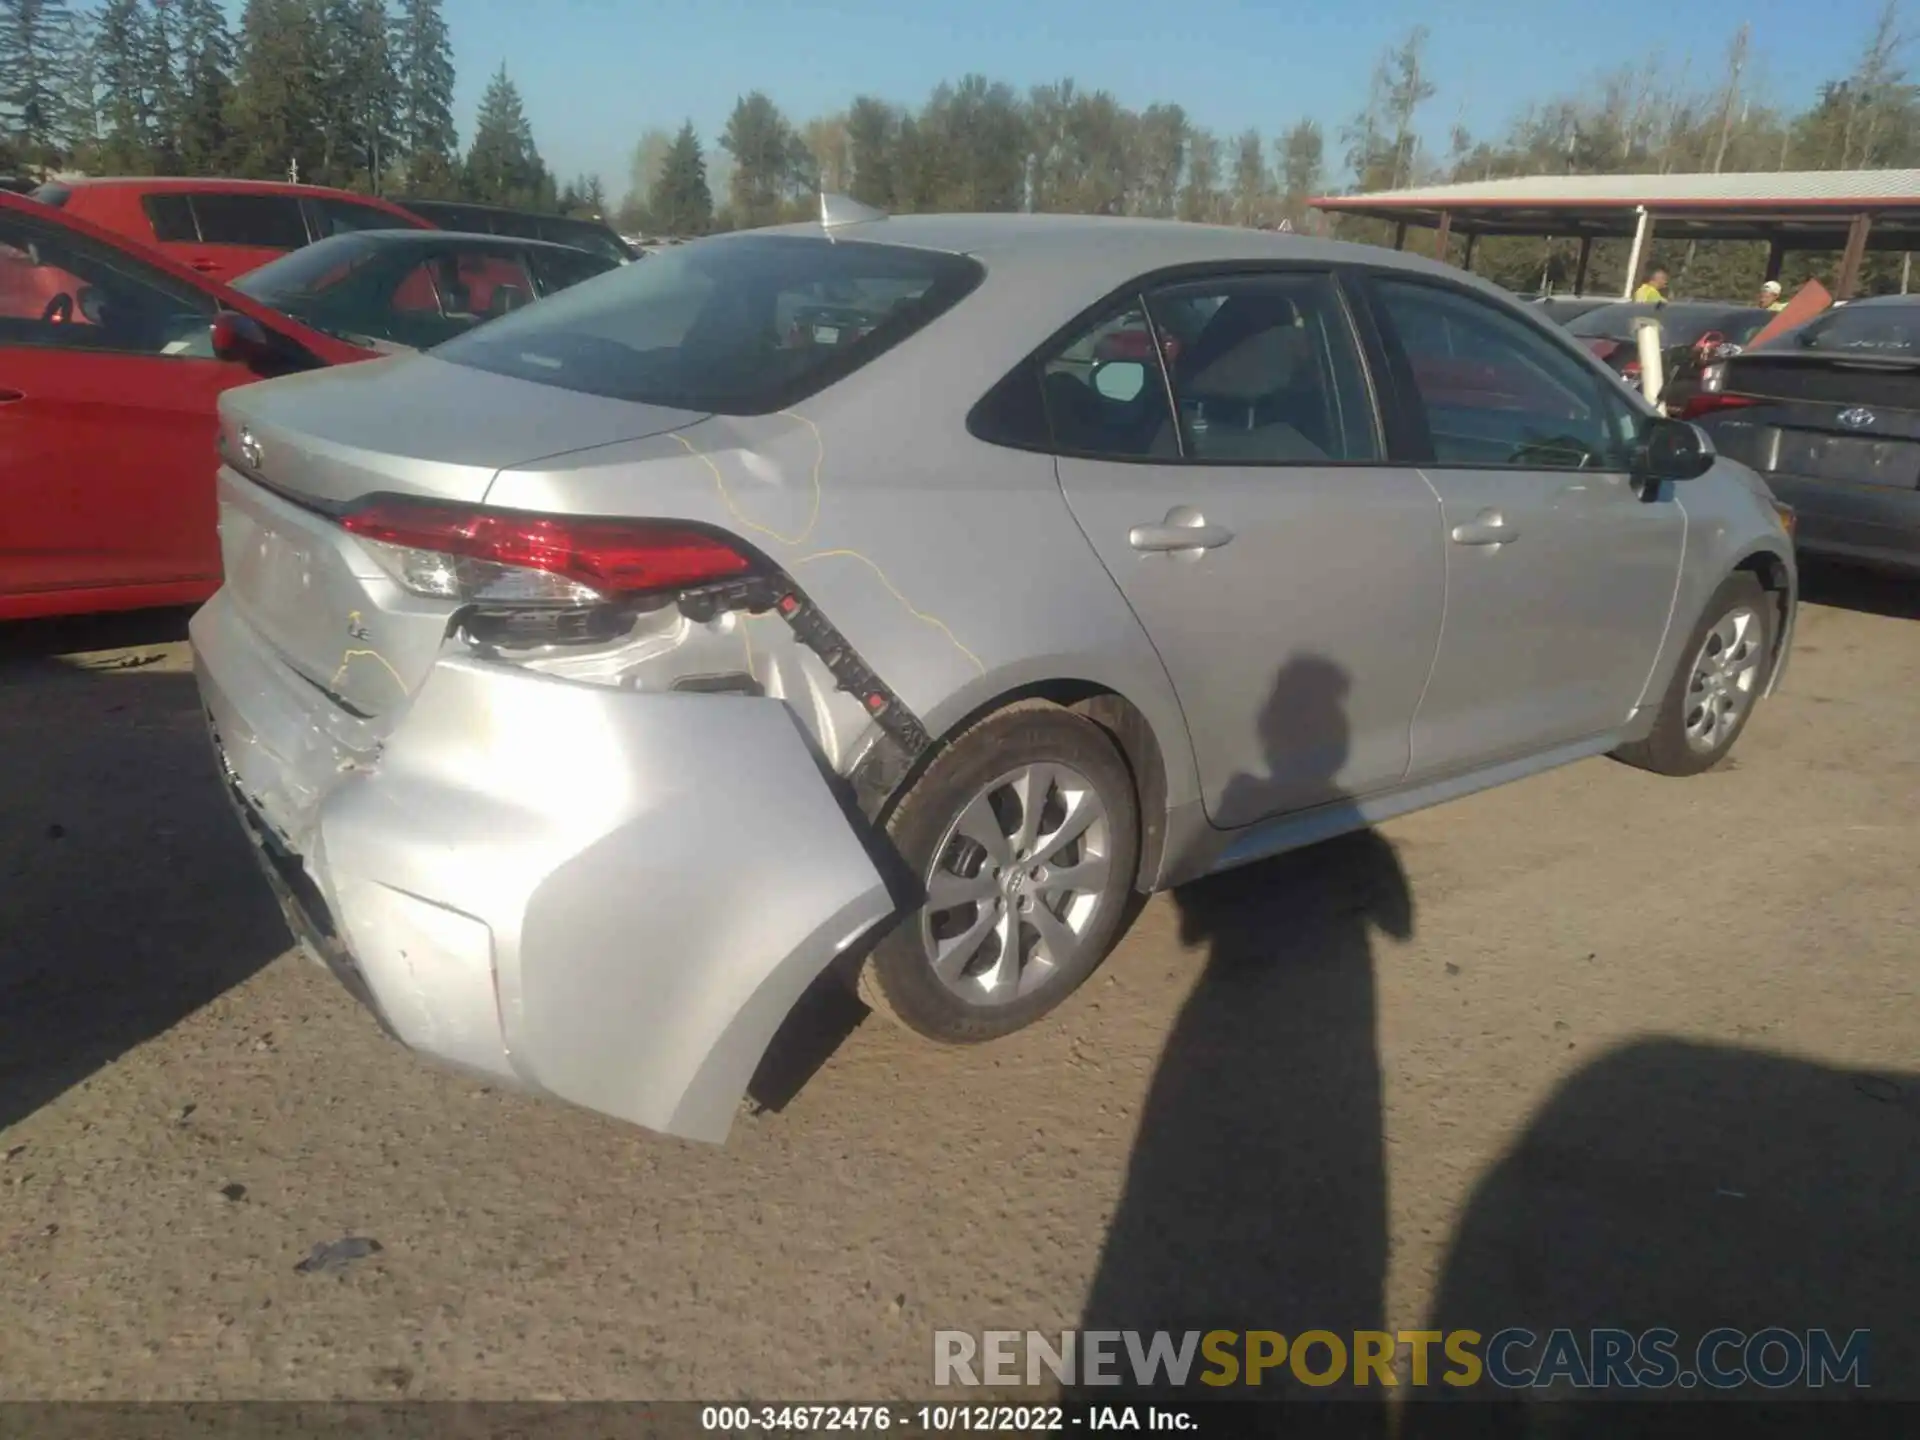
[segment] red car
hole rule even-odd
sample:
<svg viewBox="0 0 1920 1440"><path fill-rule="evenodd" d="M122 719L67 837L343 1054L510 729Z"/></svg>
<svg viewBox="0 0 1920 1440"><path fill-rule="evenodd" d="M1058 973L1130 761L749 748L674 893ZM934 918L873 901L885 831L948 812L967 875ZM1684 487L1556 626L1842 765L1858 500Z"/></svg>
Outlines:
<svg viewBox="0 0 1920 1440"><path fill-rule="evenodd" d="M321 238L354 230L434 228L428 221L385 200L322 187L273 182L201 178L147 178L89 178L45 183L32 193L36 200L158 250L203 275L229 279Z"/></svg>
<svg viewBox="0 0 1920 1440"><path fill-rule="evenodd" d="M217 394L262 376L370 358L370 351L315 331L177 263L85 221L12 194L0 193L0 619L196 603L216 590L221 570L213 483Z"/></svg>

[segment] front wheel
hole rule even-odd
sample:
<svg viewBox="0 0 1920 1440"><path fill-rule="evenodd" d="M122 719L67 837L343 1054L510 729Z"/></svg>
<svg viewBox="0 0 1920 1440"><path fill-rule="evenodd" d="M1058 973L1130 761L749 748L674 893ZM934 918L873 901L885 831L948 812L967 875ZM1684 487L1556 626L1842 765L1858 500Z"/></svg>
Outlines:
<svg viewBox="0 0 1920 1440"><path fill-rule="evenodd" d="M1061 1003L1096 968L1115 942L1137 874L1139 815L1129 769L1108 734L1084 718L1051 706L1020 706L991 715L958 737L914 783L887 822L888 835L919 879L926 899L873 949L859 980L867 1004L927 1038L949 1043L981 1042L1020 1029Z"/></svg>
<svg viewBox="0 0 1920 1440"><path fill-rule="evenodd" d="M1622 761L1653 772L1673 776L1689 776L1709 770L1725 758L1744 729L1765 686L1773 657L1776 612L1773 601L1754 575L1743 571L1730 576L1713 596L1691 638L1684 659L1671 680L1652 730L1645 739L1622 747L1614 753Z"/></svg>

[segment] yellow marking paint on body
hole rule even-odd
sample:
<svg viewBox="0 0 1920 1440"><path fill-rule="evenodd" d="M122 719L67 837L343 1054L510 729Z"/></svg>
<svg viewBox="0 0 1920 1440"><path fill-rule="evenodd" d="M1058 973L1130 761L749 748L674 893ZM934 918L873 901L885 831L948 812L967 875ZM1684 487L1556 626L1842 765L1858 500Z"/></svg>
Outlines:
<svg viewBox="0 0 1920 1440"><path fill-rule="evenodd" d="M913 606L876 563L860 552L849 549L837 549L818 552L793 561L795 567L822 559L844 557L855 559L867 566L900 604L915 618L940 630L954 646L984 676L987 670L978 656L962 643L947 624L937 617L922 611Z"/></svg>

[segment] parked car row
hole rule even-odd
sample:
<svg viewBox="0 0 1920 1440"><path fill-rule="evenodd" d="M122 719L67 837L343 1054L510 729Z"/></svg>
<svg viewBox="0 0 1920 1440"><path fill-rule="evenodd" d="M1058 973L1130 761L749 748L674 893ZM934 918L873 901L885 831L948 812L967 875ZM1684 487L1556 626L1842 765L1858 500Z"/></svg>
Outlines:
<svg viewBox="0 0 1920 1440"><path fill-rule="evenodd" d="M216 396L224 390L268 376L376 358L397 349L425 348L618 265L602 254L537 241L439 231L412 220L397 230L385 206L364 205L384 229L350 228L288 252L266 249L270 261L225 285L169 244L142 245L81 215L92 205L53 204L0 193L0 484L8 518L0 537L0 619L198 602L214 592L220 577L213 480ZM146 197L186 200L195 225L233 213L164 189ZM329 216L328 203L300 197L292 213L303 222ZM137 198L121 220L149 216Z"/></svg>
<svg viewBox="0 0 1920 1440"><path fill-rule="evenodd" d="M200 274L231 279L292 250L334 235L368 229L425 228L548 242L586 250L622 264L639 254L606 224L579 218L524 213L497 206L408 198L394 200L308 185L216 178L80 178L46 183L31 192L36 199L178 259Z"/></svg>

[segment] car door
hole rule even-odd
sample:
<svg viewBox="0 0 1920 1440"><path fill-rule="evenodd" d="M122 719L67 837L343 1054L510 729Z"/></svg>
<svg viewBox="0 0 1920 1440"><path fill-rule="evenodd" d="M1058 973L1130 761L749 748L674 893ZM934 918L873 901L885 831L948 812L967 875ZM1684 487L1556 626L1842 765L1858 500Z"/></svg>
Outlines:
<svg viewBox="0 0 1920 1440"><path fill-rule="evenodd" d="M1444 558L1436 496L1416 468L1388 462L1366 368L1340 285L1327 270L1278 270L1159 285L1120 304L1040 366L1063 492L1078 521L1158 650L1183 707L1197 759L1207 814L1223 828L1396 785L1408 769L1410 725L1437 641L1444 590ZM1145 351L1117 339L1148 335Z"/></svg>
<svg viewBox="0 0 1920 1440"><path fill-rule="evenodd" d="M1375 272L1370 283L1387 350L1418 413L1424 472L1441 497L1447 541L1446 620L1432 674L1412 729L1412 776L1439 776L1607 734L1621 726L1640 700L1669 622L1684 548L1685 516L1670 487L1649 489L1628 470L1643 415L1617 385L1551 333L1467 288L1436 279Z"/></svg>
<svg viewBox="0 0 1920 1440"><path fill-rule="evenodd" d="M0 248L21 271L17 293L39 303L0 306L0 592L12 599L47 591L215 581L220 573L214 490L215 398L221 390L253 378L242 366L212 359L208 327L217 309L213 297L146 265L128 252L11 209L0 212Z"/></svg>

